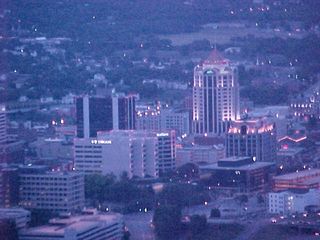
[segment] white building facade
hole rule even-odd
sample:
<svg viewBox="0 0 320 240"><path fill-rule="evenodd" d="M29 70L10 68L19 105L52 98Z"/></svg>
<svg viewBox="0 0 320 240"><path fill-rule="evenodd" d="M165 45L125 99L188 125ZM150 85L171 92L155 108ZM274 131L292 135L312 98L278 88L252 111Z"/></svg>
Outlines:
<svg viewBox="0 0 320 240"><path fill-rule="evenodd" d="M65 219L54 219L50 220L49 224L42 226L26 229L19 232L19 239L22 240L88 240L121 240L123 236L123 229L124 225L122 216L119 214L96 214L92 215L75 216Z"/></svg>
<svg viewBox="0 0 320 240"><path fill-rule="evenodd" d="M311 189L306 192L296 192L288 191L276 192L272 192L268 194L268 207L269 213L274 214L283 214L285 215L298 212L301 213L305 212L305 207L311 205L315 205L320 206L320 190L316 189Z"/></svg>
<svg viewBox="0 0 320 240"><path fill-rule="evenodd" d="M158 176L157 166L158 154L158 143L156 135L152 135L144 131L124 131L99 132L97 138L78 138L74 139L74 166L76 170L83 172L86 174L104 174L113 173L117 176L120 176L123 172L127 172L130 178L134 176L141 177L150 176L154 177Z"/></svg>

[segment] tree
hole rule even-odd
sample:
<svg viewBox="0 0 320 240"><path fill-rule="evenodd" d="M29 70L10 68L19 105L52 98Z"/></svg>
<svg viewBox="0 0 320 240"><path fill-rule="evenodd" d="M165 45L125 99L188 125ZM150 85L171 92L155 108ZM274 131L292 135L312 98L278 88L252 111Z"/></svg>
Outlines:
<svg viewBox="0 0 320 240"><path fill-rule="evenodd" d="M0 239L3 240L18 240L18 233L15 222L10 220L3 220L5 221L0 221Z"/></svg>
<svg viewBox="0 0 320 240"><path fill-rule="evenodd" d="M199 216L201 215L193 215L192 217L191 215L190 225L190 229L193 236L199 235L200 234L206 229L207 225L207 220L205 215Z"/></svg>
<svg viewBox="0 0 320 240"><path fill-rule="evenodd" d="M35 209L31 211L31 217L30 226L33 226L31 227L42 225L48 223L50 219L57 216L57 213L55 213L49 210L39 209Z"/></svg>
<svg viewBox="0 0 320 240"><path fill-rule="evenodd" d="M165 239L166 238L173 239L174 236L179 232L181 225L181 208L175 206L171 206L167 205L165 206L161 206L156 209L154 213L153 220L154 225L155 227L155 231L158 237Z"/></svg>
<svg viewBox="0 0 320 240"><path fill-rule="evenodd" d="M210 214L210 218L220 218L221 216L220 210L217 208L213 208L215 209L212 209Z"/></svg>
<svg viewBox="0 0 320 240"><path fill-rule="evenodd" d="M248 196L243 194L241 195L236 197L236 198L239 202L241 204L247 203L248 201Z"/></svg>
<svg viewBox="0 0 320 240"><path fill-rule="evenodd" d="M115 180L116 177L112 174L111 174L104 176L96 174L92 174L94 175L87 175L85 178L85 197L91 199L101 201L99 202L104 201L106 188L111 185L114 184Z"/></svg>
<svg viewBox="0 0 320 240"><path fill-rule="evenodd" d="M259 204L263 204L265 201L262 195L258 195L257 198L258 205Z"/></svg>

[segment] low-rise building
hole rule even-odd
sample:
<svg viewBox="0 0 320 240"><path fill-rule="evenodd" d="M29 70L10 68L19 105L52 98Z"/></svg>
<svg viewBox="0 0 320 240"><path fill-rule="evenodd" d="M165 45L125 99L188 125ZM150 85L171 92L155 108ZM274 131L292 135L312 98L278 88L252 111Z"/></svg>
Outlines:
<svg viewBox="0 0 320 240"><path fill-rule="evenodd" d="M302 213L305 211L305 207L312 205L320 205L320 191L315 189L308 190L295 190L276 192L272 192L268 194L268 209L269 213L274 214L289 214L299 212L297 213Z"/></svg>
<svg viewBox="0 0 320 240"><path fill-rule="evenodd" d="M51 219L47 225L26 229L19 232L19 239L22 240L89 240L118 240L122 239L123 235L123 231L124 225L122 215L118 214L94 214L92 215L86 215L74 216L67 218L55 219Z"/></svg>
<svg viewBox="0 0 320 240"><path fill-rule="evenodd" d="M14 221L17 228L17 229L21 229L27 227L27 226L30 221L30 216L31 218L30 212L24 209L20 208L0 208L0 221L7 220Z"/></svg>
<svg viewBox="0 0 320 240"><path fill-rule="evenodd" d="M225 159L219 160L217 163L205 165L199 167L201 175L210 175L209 180L211 183L212 188L229 190L237 192L242 192L246 193L266 190L270 181L270 176L269 176L272 171L273 163L263 162L257 162L251 157L230 157Z"/></svg>
<svg viewBox="0 0 320 240"><path fill-rule="evenodd" d="M81 173L73 171L70 172L66 171L45 171L40 168L36 170L33 169L29 170L21 169L22 172L19 177L20 191L19 197L21 206L27 209L32 209L47 210L55 212L73 212L82 209L84 206L84 175Z"/></svg>
<svg viewBox="0 0 320 240"><path fill-rule="evenodd" d="M276 176L273 177L273 189L274 191L278 191L292 189L308 189L315 188L320 189L320 169L309 169L311 170L306 170L287 174Z"/></svg>
<svg viewBox="0 0 320 240"><path fill-rule="evenodd" d="M225 149L223 145L221 144L217 144L219 145L207 146L202 146L196 145L188 147L177 148L177 155L176 157L177 167L181 166L187 163L215 163L219 160L225 158Z"/></svg>

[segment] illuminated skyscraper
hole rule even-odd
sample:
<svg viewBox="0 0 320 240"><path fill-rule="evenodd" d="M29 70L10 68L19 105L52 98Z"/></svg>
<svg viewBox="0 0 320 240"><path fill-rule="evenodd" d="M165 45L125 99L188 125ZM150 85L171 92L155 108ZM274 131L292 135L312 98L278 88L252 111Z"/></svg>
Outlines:
<svg viewBox="0 0 320 240"><path fill-rule="evenodd" d="M220 134L225 132L228 128L228 124L231 120L235 120L239 118L239 89L237 67L232 65L229 61L230 60L223 58L215 49L207 59L194 68L193 102L193 133L198 134Z"/></svg>

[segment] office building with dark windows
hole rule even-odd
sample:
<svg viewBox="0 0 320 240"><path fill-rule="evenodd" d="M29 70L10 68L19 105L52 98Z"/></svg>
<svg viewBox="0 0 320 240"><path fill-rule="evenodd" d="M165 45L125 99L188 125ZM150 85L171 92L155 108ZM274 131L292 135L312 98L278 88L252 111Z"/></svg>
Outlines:
<svg viewBox="0 0 320 240"><path fill-rule="evenodd" d="M121 129L125 130L128 129L135 129L135 95L126 96L122 95L118 95L116 96L102 96L104 97L96 96L93 97L85 96L77 98L76 103L76 111L77 133L77 137L82 138L92 137L96 137L98 131L107 131Z"/></svg>
<svg viewBox="0 0 320 240"><path fill-rule="evenodd" d="M235 156L242 157L249 156L255 158L257 161L274 162L276 161L277 153L277 149L276 128L275 124L267 118L263 118L261 119L253 119L234 121L232 122L226 135L226 153L227 157Z"/></svg>
<svg viewBox="0 0 320 240"><path fill-rule="evenodd" d="M216 163L203 165L199 167L201 174L202 175L208 178L212 188L220 190L230 190L230 191L247 193L267 190L269 186L271 176L270 175L272 172L273 163L263 162L257 162L251 157L228 157L230 158L221 159Z"/></svg>

